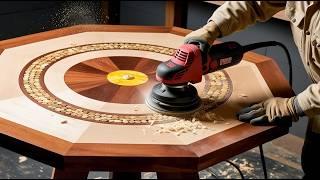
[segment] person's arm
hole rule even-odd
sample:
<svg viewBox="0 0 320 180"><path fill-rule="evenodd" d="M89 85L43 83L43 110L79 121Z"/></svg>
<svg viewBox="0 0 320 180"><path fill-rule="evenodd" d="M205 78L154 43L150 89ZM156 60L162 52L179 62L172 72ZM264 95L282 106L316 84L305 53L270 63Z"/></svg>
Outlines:
<svg viewBox="0 0 320 180"><path fill-rule="evenodd" d="M256 23L258 21L263 22L268 20L275 14L280 11L284 9L286 5L286 1L227 1L217 9L213 14L209 20L209 22L212 21L218 26L221 33L221 36L225 36L237 31L241 30L252 24Z"/></svg>
<svg viewBox="0 0 320 180"><path fill-rule="evenodd" d="M207 24L197 30L193 31L185 37L185 43L187 43L191 40L200 40L208 42L211 45L216 38L228 35L236 31L242 30L246 27L259 21L265 21L271 18L275 14L280 11L284 9L286 4L285 1L227 1L217 9L215 11L209 20Z"/></svg>
<svg viewBox="0 0 320 180"><path fill-rule="evenodd" d="M302 111L307 115L310 117L314 116L315 115L320 114L320 83L316 83L318 84L312 84L308 86L305 90L297 95L297 102L300 106Z"/></svg>

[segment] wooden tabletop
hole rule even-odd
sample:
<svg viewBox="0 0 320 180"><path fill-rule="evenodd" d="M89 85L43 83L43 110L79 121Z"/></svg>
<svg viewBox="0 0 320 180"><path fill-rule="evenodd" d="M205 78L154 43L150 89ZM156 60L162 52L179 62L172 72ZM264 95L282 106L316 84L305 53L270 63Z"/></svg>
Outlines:
<svg viewBox="0 0 320 180"><path fill-rule="evenodd" d="M215 134L187 144L141 144L119 143L87 143L73 142L49 134L21 124L16 121L4 118L0 118L0 144L4 147L56 167L65 167L88 168L92 170L144 171L171 172L195 172L213 165L245 151L272 140L288 133L288 127L266 126L253 126L249 124L243 123ZM2 41L0 41L0 63L2 57L10 48L17 47L34 43L84 32L125 32L166 33L183 36L190 32L189 30L173 27L124 26L112 25L80 25L35 34ZM268 87L274 96L289 97L294 94L284 76L277 65L271 58L250 52L245 54L244 59L248 62L256 66ZM134 101L140 102L142 97L137 97ZM101 100L99 96L91 98ZM69 84L73 88L77 91L77 88ZM121 102L121 100L115 100L115 102Z"/></svg>

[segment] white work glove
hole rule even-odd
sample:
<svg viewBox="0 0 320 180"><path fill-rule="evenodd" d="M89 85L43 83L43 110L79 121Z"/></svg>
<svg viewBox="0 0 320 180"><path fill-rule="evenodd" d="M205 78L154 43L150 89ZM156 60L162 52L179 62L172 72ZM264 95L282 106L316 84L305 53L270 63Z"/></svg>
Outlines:
<svg viewBox="0 0 320 180"><path fill-rule="evenodd" d="M291 121L297 121L299 117L299 115L303 115L303 111L301 111L301 109L295 97L290 98L286 98L274 97L260 103L244 108L237 113L237 116L240 121L246 122L250 122L250 124L257 125L280 124L285 124L289 122L291 126Z"/></svg>

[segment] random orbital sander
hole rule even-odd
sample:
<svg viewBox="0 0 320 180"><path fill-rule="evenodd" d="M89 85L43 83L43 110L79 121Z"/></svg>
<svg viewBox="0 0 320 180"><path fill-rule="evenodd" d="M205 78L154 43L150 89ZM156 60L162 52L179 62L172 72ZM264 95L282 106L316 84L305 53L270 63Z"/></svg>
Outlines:
<svg viewBox="0 0 320 180"><path fill-rule="evenodd" d="M181 45L176 51L173 57L167 61L163 62L158 65L156 72L156 78L160 83L155 85L149 95L145 100L148 107L153 110L160 113L173 115L174 114L183 114L195 112L201 105L201 100L195 87L191 85L201 82L203 75L219 70L238 64L241 60L244 53L254 49L268 46L283 45L275 41L260 42L243 46L234 41L230 41L209 46L208 43L201 47L208 47L207 53L203 53L199 48L204 44L199 42Z"/></svg>

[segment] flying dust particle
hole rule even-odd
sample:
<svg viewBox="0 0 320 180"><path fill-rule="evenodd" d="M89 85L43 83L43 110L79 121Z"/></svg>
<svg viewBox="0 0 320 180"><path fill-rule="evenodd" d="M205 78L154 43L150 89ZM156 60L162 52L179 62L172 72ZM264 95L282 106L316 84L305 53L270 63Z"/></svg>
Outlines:
<svg viewBox="0 0 320 180"><path fill-rule="evenodd" d="M100 16L101 12L100 8L99 3L92 1L65 1L60 5L56 12L52 14L51 19L51 25L55 27L63 27L75 25L80 24L96 24L101 22Z"/></svg>

